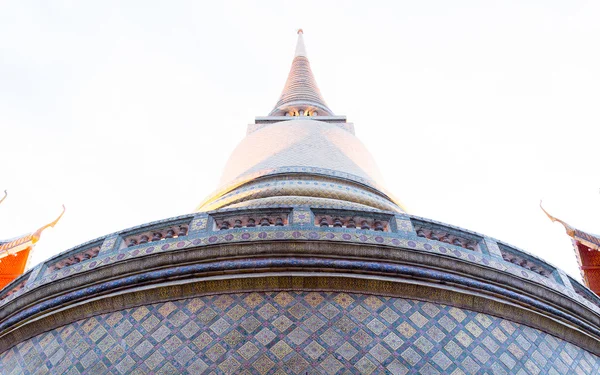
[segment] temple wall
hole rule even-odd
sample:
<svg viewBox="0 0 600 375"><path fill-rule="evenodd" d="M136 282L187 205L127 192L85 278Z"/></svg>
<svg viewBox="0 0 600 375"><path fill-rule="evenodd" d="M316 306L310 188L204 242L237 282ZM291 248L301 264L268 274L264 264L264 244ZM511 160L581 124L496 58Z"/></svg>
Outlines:
<svg viewBox="0 0 600 375"><path fill-rule="evenodd" d="M286 291L213 295L142 306L87 318L36 336L17 345L0 355L0 374L7 374L242 374L485 374L591 374L600 372L600 358L564 341L538 330L497 317L444 305L407 299L338 292L305 292Z"/></svg>

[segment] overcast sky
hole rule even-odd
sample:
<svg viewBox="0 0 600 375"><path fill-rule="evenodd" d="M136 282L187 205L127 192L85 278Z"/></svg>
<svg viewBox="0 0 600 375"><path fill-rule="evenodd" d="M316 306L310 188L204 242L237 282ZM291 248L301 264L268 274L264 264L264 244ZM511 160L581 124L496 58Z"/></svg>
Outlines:
<svg viewBox="0 0 600 375"><path fill-rule="evenodd" d="M160 2L146 1L48 2L0 1L0 190L9 189L9 197L0 208L0 238L10 238L32 230L55 218L64 202L68 210L58 226L45 232L33 255L33 264L85 241L138 224L191 212L217 185L224 163L255 117L268 114L279 97L293 57L297 28L303 28L310 61L322 93L332 110L355 124L356 134L372 152L384 176L389 190L404 203L410 213L446 222L495 237L540 256L580 278L570 240L560 225L549 221L538 208L540 198L551 213L584 230L600 233L600 178L598 136L600 121L600 1L369 1Z"/></svg>

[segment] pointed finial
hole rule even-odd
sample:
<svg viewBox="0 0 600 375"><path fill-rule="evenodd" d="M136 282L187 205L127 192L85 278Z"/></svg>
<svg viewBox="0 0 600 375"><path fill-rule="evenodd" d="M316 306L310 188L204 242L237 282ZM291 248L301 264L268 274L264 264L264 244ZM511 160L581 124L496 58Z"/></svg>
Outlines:
<svg viewBox="0 0 600 375"><path fill-rule="evenodd" d="M32 234L32 238L31 239L33 244L34 244L38 241L40 237L42 232L46 229L50 227L54 227L62 217L67 209L63 203L62 208L62 213L52 222L45 225Z"/></svg>
<svg viewBox="0 0 600 375"><path fill-rule="evenodd" d="M307 57L306 51L303 38L303 31L302 29L298 29L298 33L297 31L298 37L297 44L295 53L295 57L300 57L298 56Z"/></svg>
<svg viewBox="0 0 600 375"><path fill-rule="evenodd" d="M563 225L568 235L572 237L574 236L575 232L574 228L565 222L561 220L556 218L548 213L543 207L542 204L542 200L540 200L540 207L542 210L552 222L558 222Z"/></svg>

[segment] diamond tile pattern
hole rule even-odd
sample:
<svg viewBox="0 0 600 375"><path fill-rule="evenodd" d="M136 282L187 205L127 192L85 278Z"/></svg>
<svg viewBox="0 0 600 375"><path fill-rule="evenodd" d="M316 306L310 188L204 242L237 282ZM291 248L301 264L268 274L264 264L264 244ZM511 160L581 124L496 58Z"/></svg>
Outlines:
<svg viewBox="0 0 600 375"><path fill-rule="evenodd" d="M422 374L591 374L600 372L600 358L543 332L496 317L443 305L404 299L329 292L287 292L247 293L203 297L137 307L85 319L40 335L21 343L0 355L0 374L172 374L176 373L213 374Z"/></svg>

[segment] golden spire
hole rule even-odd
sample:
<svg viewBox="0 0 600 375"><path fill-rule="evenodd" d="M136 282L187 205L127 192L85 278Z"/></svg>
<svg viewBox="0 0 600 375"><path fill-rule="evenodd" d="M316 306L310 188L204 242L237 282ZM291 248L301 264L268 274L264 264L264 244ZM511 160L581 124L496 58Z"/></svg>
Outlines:
<svg viewBox="0 0 600 375"><path fill-rule="evenodd" d="M279 100L269 115L270 116L282 116L286 115L299 116L308 116L321 115L330 116L334 113L329 109L322 96L313 75L307 55L303 37L303 30L299 28L295 54L287 80Z"/></svg>

